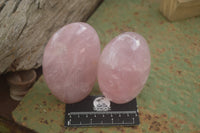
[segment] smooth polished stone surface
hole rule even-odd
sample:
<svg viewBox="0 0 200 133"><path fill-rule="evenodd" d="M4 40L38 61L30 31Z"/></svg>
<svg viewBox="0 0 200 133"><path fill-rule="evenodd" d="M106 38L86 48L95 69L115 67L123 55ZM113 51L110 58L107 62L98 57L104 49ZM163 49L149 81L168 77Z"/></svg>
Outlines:
<svg viewBox="0 0 200 133"><path fill-rule="evenodd" d="M111 42L109 42L103 51L101 56L100 57L98 68L98 81L101 92L102 91L103 95L110 99L112 101L120 104L125 103L130 101L138 95L142 89L144 85L147 80L149 74L151 62L150 56L150 52L146 40L140 35L136 33L132 32L126 32L122 34L121 34L113 39Z"/></svg>
<svg viewBox="0 0 200 133"><path fill-rule="evenodd" d="M100 54L100 42L97 34L95 30L88 24L80 22L72 23L65 26L56 32L52 37L48 43L45 49L43 59L43 73L47 84L52 93L60 100L65 103L73 103L78 102L85 98L91 91L93 86L96 80L97 72L97 67L98 61Z"/></svg>

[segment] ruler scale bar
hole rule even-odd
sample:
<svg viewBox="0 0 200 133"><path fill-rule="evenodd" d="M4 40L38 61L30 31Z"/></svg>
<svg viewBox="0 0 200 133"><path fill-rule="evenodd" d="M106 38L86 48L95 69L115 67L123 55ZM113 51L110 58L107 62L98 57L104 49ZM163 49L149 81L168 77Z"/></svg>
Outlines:
<svg viewBox="0 0 200 133"><path fill-rule="evenodd" d="M117 111L113 111L107 112L104 111L100 112L71 112L67 114L70 115L81 115L94 114L135 114L138 112L136 111L123 111L119 112Z"/></svg>
<svg viewBox="0 0 200 133"><path fill-rule="evenodd" d="M136 99L133 100L128 103L124 104L116 104L109 101L109 100L102 96L88 96L87 98L82 101L78 103L72 104L66 104L65 123L65 127L81 127L102 126L129 126L138 125L139 123L139 116L138 112Z"/></svg>
<svg viewBox="0 0 200 133"><path fill-rule="evenodd" d="M111 123L93 123L90 125L101 125L99 124L107 125L111 125ZM124 125L122 124L126 125L129 124L127 125L132 125L134 123L113 123L119 125ZM81 126L87 125L89 124L70 124L73 126L78 126L83 125Z"/></svg>

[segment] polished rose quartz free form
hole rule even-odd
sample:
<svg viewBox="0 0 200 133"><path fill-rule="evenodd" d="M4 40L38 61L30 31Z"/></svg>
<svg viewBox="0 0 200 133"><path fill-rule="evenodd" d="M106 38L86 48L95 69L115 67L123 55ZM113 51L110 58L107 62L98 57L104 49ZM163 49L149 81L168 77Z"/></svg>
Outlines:
<svg viewBox="0 0 200 133"><path fill-rule="evenodd" d="M132 32L126 32L116 37L110 42L108 44L103 51L102 55L100 57L98 68L98 81L101 92L102 91L103 95L110 99L112 101L119 104L125 103L130 101L136 97L139 94L143 87L147 79L149 74L151 61L150 58L150 53L146 40L140 35L136 33Z"/></svg>
<svg viewBox="0 0 200 133"><path fill-rule="evenodd" d="M73 103L78 102L85 98L90 92L95 82L97 74L97 67L98 61L100 54L100 42L97 34L95 30L88 24L79 22L80 23L75 23L69 24L65 26L56 32L49 41L45 49L43 59L43 72L45 80L47 84L53 95L55 95L57 98L65 103Z"/></svg>

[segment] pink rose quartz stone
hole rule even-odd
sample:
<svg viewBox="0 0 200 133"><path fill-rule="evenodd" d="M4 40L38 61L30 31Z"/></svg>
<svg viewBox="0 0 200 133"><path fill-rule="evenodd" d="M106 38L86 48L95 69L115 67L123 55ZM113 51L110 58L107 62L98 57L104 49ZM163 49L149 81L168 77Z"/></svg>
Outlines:
<svg viewBox="0 0 200 133"><path fill-rule="evenodd" d="M42 66L43 64L43 72L45 80L47 84L53 95L54 95L60 100L65 103L73 103L78 102L88 96L92 89L96 80L97 74L97 69L98 61L100 54L100 42L97 34L95 30L88 24L80 22L72 23L65 26L56 32L51 38L46 46L44 52L43 61Z"/></svg>
<svg viewBox="0 0 200 133"><path fill-rule="evenodd" d="M146 41L142 36L136 33L132 32L128 32L121 34L113 39L111 42L109 42L101 54L98 66L98 81L101 92L102 91L103 95L112 101L112 102L120 104L129 102L130 101L136 97L140 92L144 86L144 85L147 80L150 70L151 61L150 57L150 53L147 42Z"/></svg>

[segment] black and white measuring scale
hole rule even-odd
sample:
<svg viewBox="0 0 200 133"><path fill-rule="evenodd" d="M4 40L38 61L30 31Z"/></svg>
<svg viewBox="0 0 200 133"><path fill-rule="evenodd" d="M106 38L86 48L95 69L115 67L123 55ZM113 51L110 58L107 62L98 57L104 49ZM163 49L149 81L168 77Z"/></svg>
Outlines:
<svg viewBox="0 0 200 133"><path fill-rule="evenodd" d="M65 127L81 127L102 126L128 126L139 125L139 117L138 112L136 99L124 104L116 104L112 102L111 102L106 98L102 96L89 96L80 102L72 104L66 104L65 121Z"/></svg>

